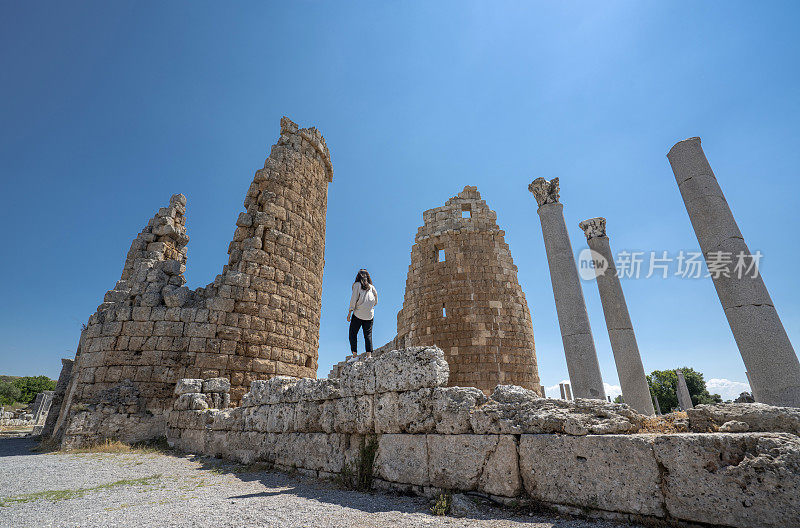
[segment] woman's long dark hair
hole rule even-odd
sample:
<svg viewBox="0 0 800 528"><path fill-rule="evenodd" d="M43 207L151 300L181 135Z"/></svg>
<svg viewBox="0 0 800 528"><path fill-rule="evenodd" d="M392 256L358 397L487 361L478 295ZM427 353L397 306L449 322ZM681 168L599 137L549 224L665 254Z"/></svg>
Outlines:
<svg viewBox="0 0 800 528"><path fill-rule="evenodd" d="M370 275L366 269L360 269L357 274L355 278L354 283L361 283L361 289L365 290L369 289L369 285L372 285L372 281Z"/></svg>

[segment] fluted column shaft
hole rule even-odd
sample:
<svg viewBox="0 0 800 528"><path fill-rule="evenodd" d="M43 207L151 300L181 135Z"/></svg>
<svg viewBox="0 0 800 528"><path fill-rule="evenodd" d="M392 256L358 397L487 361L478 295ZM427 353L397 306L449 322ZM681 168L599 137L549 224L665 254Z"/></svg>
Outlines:
<svg viewBox="0 0 800 528"><path fill-rule="evenodd" d="M558 178L548 181L538 177L528 188L535 196L539 205L538 212L541 224L558 318L573 395L576 398L592 398L605 400L605 392L579 278L572 248L563 214L563 205L558 202Z"/></svg>
<svg viewBox="0 0 800 528"><path fill-rule="evenodd" d="M710 270L713 266L712 278L722 306L750 377L755 399L760 402L773 405L800 407L800 363L765 286L721 189L701 147L700 138L692 138L675 144L667 155L700 246ZM755 269L744 274L737 266Z"/></svg>
<svg viewBox="0 0 800 528"><path fill-rule="evenodd" d="M637 411L644 414L653 415L655 411L627 305L617 272L609 240L605 232L605 218L593 218L580 223L586 236L589 247L603 258L608 266L602 273L598 273L596 277L607 328L623 395L624 402Z"/></svg>

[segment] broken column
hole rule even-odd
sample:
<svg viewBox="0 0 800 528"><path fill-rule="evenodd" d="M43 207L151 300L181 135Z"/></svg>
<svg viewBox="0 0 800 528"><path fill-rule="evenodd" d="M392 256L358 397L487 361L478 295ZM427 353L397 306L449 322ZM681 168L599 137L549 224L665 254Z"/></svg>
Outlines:
<svg viewBox="0 0 800 528"><path fill-rule="evenodd" d="M800 363L775 308L758 270L757 262L751 255L720 187L702 149L700 138L695 137L676 143L667 155L700 246L705 258L721 303L751 380L755 401L778 406L800 406Z"/></svg>
<svg viewBox="0 0 800 528"><path fill-rule="evenodd" d="M573 393L576 398L593 398L605 400L605 392L587 313L573 253L563 214L563 206L559 201L559 185L558 178L548 181L540 177L535 180L529 185L529 189L534 195L538 204L538 213L540 218L561 334Z"/></svg>
<svg viewBox="0 0 800 528"><path fill-rule="evenodd" d="M639 350L626 302L610 247L609 239L606 235L606 218L598 217L583 221L579 225L584 232L590 249L597 253L608 264L606 269L597 272L596 279L623 396L624 402L640 413L653 415L654 411L651 396Z"/></svg>
<svg viewBox="0 0 800 528"><path fill-rule="evenodd" d="M754 389L753 383L748 372L746 371L745 370L746 379L747 377L748 384L750 387L750 393L754 401L759 401L756 396L755 387Z"/></svg>
<svg viewBox="0 0 800 528"><path fill-rule="evenodd" d="M653 395L653 399L655 406L656 414L661 417L662 413L658 399L654 396Z"/></svg>
<svg viewBox="0 0 800 528"><path fill-rule="evenodd" d="M677 379L677 396L679 405L682 410L692 409L693 405L683 373L681 369L676 369Z"/></svg>

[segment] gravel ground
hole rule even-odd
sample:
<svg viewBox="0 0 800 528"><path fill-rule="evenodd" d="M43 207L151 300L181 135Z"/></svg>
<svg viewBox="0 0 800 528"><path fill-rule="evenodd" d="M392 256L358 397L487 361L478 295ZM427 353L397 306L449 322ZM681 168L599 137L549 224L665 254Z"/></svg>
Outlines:
<svg viewBox="0 0 800 528"><path fill-rule="evenodd" d="M430 514L428 501L421 498L340 490L330 483L274 472L252 470L214 459L158 453L94 454L32 453L33 441L27 438L0 438L0 527L118 527L166 526L171 527L233 526L294 527L441 527L609 528L621 525L609 522L536 515L514 515L507 510L481 505L471 518L436 517Z"/></svg>

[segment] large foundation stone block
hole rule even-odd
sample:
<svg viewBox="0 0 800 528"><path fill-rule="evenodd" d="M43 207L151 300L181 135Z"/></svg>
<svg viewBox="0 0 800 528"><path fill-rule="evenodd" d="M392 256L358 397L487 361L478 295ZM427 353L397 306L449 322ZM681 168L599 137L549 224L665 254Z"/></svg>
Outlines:
<svg viewBox="0 0 800 528"><path fill-rule="evenodd" d="M532 498L550 503L571 505L596 509L661 517L666 516L660 487L661 473L653 452L652 437L645 435L604 435L576 437L549 434L535 435L524 434L520 438L519 452L521 473L525 489Z"/></svg>
<svg viewBox="0 0 800 528"><path fill-rule="evenodd" d="M430 485L430 481L428 469L428 448L426 435L392 434L384 434L379 437L378 448L374 465L375 475L379 478L391 482L426 486Z"/></svg>
<svg viewBox="0 0 800 528"><path fill-rule="evenodd" d="M654 453L663 475L665 504L670 515L681 520L719 525L770 528L800 526L800 438L789 434L764 433L756 434L710 433L706 434L656 436L653 440Z"/></svg>
<svg viewBox="0 0 800 528"><path fill-rule="evenodd" d="M491 453L495 450L499 437L495 435L438 435L427 435L430 484L434 486L446 489L454 489L466 491L477 489L483 469Z"/></svg>

